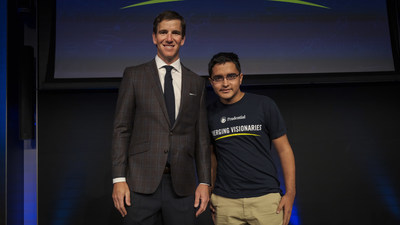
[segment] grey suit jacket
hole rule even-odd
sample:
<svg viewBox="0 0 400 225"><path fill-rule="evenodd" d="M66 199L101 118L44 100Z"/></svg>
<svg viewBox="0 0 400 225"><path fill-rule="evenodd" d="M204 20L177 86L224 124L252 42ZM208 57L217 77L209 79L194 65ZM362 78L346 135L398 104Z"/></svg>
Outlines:
<svg viewBox="0 0 400 225"><path fill-rule="evenodd" d="M126 68L120 87L114 121L112 152L112 177L126 177L128 185L132 191L149 194L155 192L161 180L166 163L169 149L170 153L171 174L173 186L176 193L181 196L193 194L196 187L196 171L199 183L210 183L210 160L208 127L205 102L205 81L200 77L182 65L182 82L181 105L174 126L170 128L168 117L155 60L141 65Z"/></svg>

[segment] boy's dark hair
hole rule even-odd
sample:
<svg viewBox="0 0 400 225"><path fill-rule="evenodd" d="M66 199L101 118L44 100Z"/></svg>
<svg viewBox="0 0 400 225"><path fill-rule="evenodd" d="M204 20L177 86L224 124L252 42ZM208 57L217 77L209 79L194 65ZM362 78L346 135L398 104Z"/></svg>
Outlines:
<svg viewBox="0 0 400 225"><path fill-rule="evenodd" d="M182 37L185 37L186 29L186 24L183 17L181 15L174 11L165 11L161 13L160 13L155 19L153 23L153 33L156 34L159 23L164 20L176 20L176 19L181 21Z"/></svg>
<svg viewBox="0 0 400 225"><path fill-rule="evenodd" d="M231 62L235 64L236 68L239 72L239 74L241 73L241 69L238 55L234 53L230 52L221 52L213 56L208 65L208 69L209 75L211 78L213 66L214 67L217 64L223 64L227 62Z"/></svg>

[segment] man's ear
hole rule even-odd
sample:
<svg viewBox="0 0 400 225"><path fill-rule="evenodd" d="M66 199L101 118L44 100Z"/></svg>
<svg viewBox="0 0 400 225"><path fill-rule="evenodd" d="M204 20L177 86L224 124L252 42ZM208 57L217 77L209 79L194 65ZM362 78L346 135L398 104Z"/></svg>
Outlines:
<svg viewBox="0 0 400 225"><path fill-rule="evenodd" d="M157 44L156 37L155 33L153 31L152 36L153 40L153 44L157 45L155 44Z"/></svg>
<svg viewBox="0 0 400 225"><path fill-rule="evenodd" d="M181 42L180 45L181 46L183 46L185 42L186 38L186 37L187 36L183 37Z"/></svg>

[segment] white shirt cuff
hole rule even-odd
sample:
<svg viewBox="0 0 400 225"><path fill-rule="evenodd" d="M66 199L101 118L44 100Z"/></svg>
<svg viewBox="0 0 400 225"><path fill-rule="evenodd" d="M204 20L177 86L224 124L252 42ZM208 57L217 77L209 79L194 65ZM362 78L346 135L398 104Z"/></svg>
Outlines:
<svg viewBox="0 0 400 225"><path fill-rule="evenodd" d="M117 177L119 178L114 178L113 180L113 184L120 182L126 182L126 178L124 177Z"/></svg>

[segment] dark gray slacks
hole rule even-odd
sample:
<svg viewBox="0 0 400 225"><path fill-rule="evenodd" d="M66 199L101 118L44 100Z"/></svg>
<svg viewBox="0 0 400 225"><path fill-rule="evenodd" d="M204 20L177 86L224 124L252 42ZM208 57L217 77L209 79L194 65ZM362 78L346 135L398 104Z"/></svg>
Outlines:
<svg viewBox="0 0 400 225"><path fill-rule="evenodd" d="M174 191L172 185L171 176L168 174L164 174L157 190L152 194L142 194L134 192L131 192L131 206L127 208L127 214L123 221L123 225L195 225L195 217L194 198L194 194L189 196L183 197L178 196Z"/></svg>

